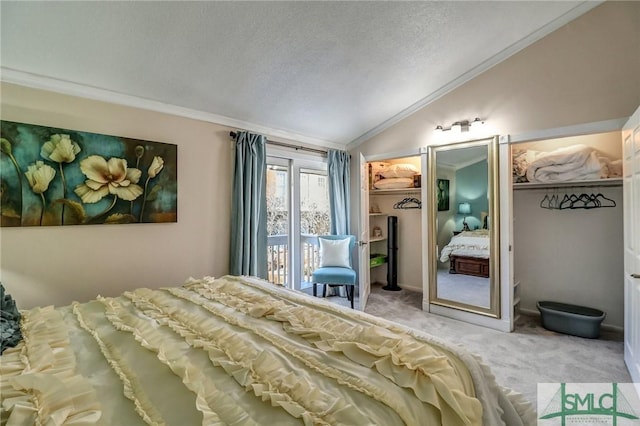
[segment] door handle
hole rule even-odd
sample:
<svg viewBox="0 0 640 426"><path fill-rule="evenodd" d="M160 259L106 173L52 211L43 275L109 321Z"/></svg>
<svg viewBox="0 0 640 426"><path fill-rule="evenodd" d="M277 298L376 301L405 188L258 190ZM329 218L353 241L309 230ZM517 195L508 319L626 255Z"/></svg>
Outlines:
<svg viewBox="0 0 640 426"><path fill-rule="evenodd" d="M358 241L358 245L361 246L368 244L368 242L364 241Z"/></svg>
<svg viewBox="0 0 640 426"><path fill-rule="evenodd" d="M631 273L631 277L636 279L640 279L640 274L634 274L636 273L632 274Z"/></svg>

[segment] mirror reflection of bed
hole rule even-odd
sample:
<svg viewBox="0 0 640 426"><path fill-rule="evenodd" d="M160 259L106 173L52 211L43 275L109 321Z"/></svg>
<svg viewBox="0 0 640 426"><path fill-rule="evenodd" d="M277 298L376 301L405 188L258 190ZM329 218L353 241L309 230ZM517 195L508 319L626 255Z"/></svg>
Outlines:
<svg viewBox="0 0 640 426"><path fill-rule="evenodd" d="M461 231L453 236L447 245L440 251L437 276L437 293L439 298L451 300L470 305L490 308L489 256L489 235L487 229Z"/></svg>

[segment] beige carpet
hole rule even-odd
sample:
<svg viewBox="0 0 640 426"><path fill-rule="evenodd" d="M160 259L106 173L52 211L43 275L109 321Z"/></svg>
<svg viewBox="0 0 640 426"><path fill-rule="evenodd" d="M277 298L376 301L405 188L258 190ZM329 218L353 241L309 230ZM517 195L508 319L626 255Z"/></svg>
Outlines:
<svg viewBox="0 0 640 426"><path fill-rule="evenodd" d="M631 381L623 360L622 334L602 331L600 339L588 339L565 335L549 331L541 327L538 316L523 316L514 333L505 333L423 312L421 306L422 293L405 290L394 292L383 291L380 286L373 286L365 312L425 331L456 345L463 345L466 349L482 358L491 368L499 384L521 393L535 405L538 383L592 383L609 382L626 383ZM332 301L345 305L347 298L331 297Z"/></svg>

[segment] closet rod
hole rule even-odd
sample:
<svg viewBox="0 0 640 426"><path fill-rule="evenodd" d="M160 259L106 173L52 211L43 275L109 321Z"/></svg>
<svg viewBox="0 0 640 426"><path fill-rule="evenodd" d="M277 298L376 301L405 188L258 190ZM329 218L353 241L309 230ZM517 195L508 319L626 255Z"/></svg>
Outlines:
<svg viewBox="0 0 640 426"><path fill-rule="evenodd" d="M513 190L530 190L553 189L559 189L566 190L578 188L612 187L618 187L623 186L622 178L612 178L610 179L603 179L600 181L585 181L585 183L580 183L579 181L551 183L513 183Z"/></svg>
<svg viewBox="0 0 640 426"><path fill-rule="evenodd" d="M326 156L327 154L327 150L318 149L302 146L290 144L282 142L272 141L267 139L267 144L289 148L297 150L312 152L320 154ZM229 135L233 138L235 138L237 134L232 130Z"/></svg>

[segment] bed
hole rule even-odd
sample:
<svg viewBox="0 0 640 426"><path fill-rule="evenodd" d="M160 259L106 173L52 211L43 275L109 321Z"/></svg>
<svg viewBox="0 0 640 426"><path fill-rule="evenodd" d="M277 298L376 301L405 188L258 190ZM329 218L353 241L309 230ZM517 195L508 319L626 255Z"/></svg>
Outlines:
<svg viewBox="0 0 640 426"><path fill-rule="evenodd" d="M440 254L440 261L444 263L449 261L449 272L453 274L462 274L483 277L489 277L490 239L488 229L480 229L471 231L465 231L453 236L449 243L443 248Z"/></svg>
<svg viewBox="0 0 640 426"><path fill-rule="evenodd" d="M462 348L449 346L429 335L250 277L192 278L183 286L151 290L140 288L117 297L102 297L60 308L46 307L21 311L22 341L15 347L6 349L0 359L1 424L14 425L102 424L113 425L163 424L172 425L274 425L297 424L353 425L376 424L514 425L535 423L535 411L520 395L500 388L485 365Z"/></svg>

